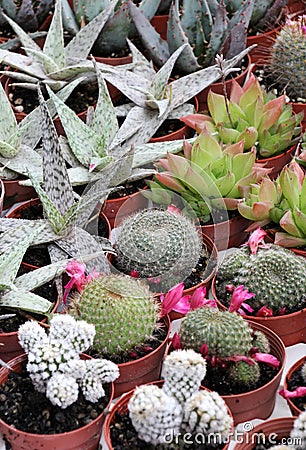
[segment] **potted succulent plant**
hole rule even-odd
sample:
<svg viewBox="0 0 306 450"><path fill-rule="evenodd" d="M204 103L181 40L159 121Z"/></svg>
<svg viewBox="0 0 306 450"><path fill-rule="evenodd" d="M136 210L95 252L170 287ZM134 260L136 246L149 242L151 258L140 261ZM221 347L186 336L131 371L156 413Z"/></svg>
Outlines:
<svg viewBox="0 0 306 450"><path fill-rule="evenodd" d="M47 450L53 448L69 450L82 448L89 450L96 449L100 438L106 407L111 403L113 396L113 382L119 375L118 367L108 360L89 358L82 354L94 341L95 327L83 321L77 321L68 315L58 314L51 319L48 333L34 321L28 321L19 327L18 334L20 343L26 353L10 361L10 363L0 370L0 390L7 400L0 408L0 430L13 449L40 447ZM21 409L23 414L15 414L17 403Z"/></svg>
<svg viewBox="0 0 306 450"><path fill-rule="evenodd" d="M190 311L182 320L177 334L173 336L172 344L174 348L192 349L202 354L207 359L207 374L203 382L204 386L217 391L225 401L232 412L235 424L258 418L267 419L274 408L276 393L284 367L285 359L285 348L280 338L265 327L251 321L247 322L237 312L220 311L217 307L204 306Z"/></svg>
<svg viewBox="0 0 306 450"><path fill-rule="evenodd" d="M213 282L212 288L214 297L218 300L221 308L241 312L244 316L253 321L264 325L277 333L287 346L306 341L305 324L306 307L305 302L305 286L304 281L306 270L306 259L293 253L289 250L274 244L267 244L263 241L266 234L263 230L258 229L252 233L248 241L247 245L243 246L224 258L218 268L217 274ZM251 294L246 303L242 297L232 295L239 286L244 286Z"/></svg>
<svg viewBox="0 0 306 450"><path fill-rule="evenodd" d="M268 420L255 426L251 431L249 431L244 435L243 442L237 443L234 448L236 450L259 450L263 448L271 450L301 450L305 448L306 440L305 426L306 418L306 412L302 412L298 418L292 417L282 417Z"/></svg>
<svg viewBox="0 0 306 450"><path fill-rule="evenodd" d="M233 80L230 96L217 94L213 92L208 93L208 114L198 114L180 118L183 122L194 128L199 132L206 126L212 132L216 133L218 138L226 144L233 144L245 138L244 149L248 150L255 144L257 162L264 162L266 168L272 168L270 178L276 178L282 167L290 161L301 133L300 123L302 118L302 114L293 114L291 105L287 105L285 95L275 97L272 93L268 93L261 87L257 78L252 73L242 88Z"/></svg>
<svg viewBox="0 0 306 450"><path fill-rule="evenodd" d="M274 181L265 178L258 184L253 185L243 201L238 205L238 209L241 215L253 221L247 230L253 230L259 226L266 226L266 230L269 238L273 239L274 243L281 246L289 248L298 255L305 256L306 234L306 211L304 203L306 180L305 173L296 160L292 160L289 165L285 166L282 170L278 178ZM302 161L302 153L299 160Z"/></svg>
<svg viewBox="0 0 306 450"><path fill-rule="evenodd" d="M115 255L112 261L113 267L118 271L146 281L152 291L158 293L167 291L173 286L183 281L189 293L200 285L208 285L215 272L217 261L217 253L212 242L208 239L203 239L195 224L187 217L178 210L153 208L141 211L127 217L122 223L120 228L116 233L114 247Z"/></svg>
<svg viewBox="0 0 306 450"><path fill-rule="evenodd" d="M162 316L163 312L159 304L143 281L121 275L102 275L94 271L85 277L85 265L72 265L68 265L67 270L71 277L70 282L66 285L65 302L67 297L67 311L79 319L84 320L95 325L96 333L92 347L88 353L93 356L103 356L117 363L120 371L120 376L115 382L115 398L133 388L137 385L158 379L160 374L162 359L166 349L170 332L170 322L167 315ZM76 288L72 295L67 296L72 288Z"/></svg>
<svg viewBox="0 0 306 450"><path fill-rule="evenodd" d="M146 191L142 194L156 203L176 203L188 213L189 208L200 222L203 234L213 239L218 249L223 250L227 248L240 245L248 234L243 232L250 223L242 218L237 212L237 207L255 182L259 182L271 169L265 169L262 164L256 163L256 151L254 146L244 153L245 137L230 146L218 141L208 128L204 127L197 138L192 144L184 142L183 154L175 155L168 153L166 158L159 160L155 163L158 169L153 181L147 181L151 191ZM234 217L229 218L230 212Z"/></svg>
<svg viewBox="0 0 306 450"><path fill-rule="evenodd" d="M206 372L206 362L201 355L191 350L177 350L168 355L165 359L163 365L164 382L155 383L139 386L134 390L124 396L117 402L105 421L104 434L108 450L117 450L119 444L116 431L119 427L121 431L120 445L124 444L124 448L136 450L146 448L167 448L175 445L179 448L188 448L185 440L188 434L188 445L195 445L199 449L224 449L228 448L230 437L233 430L233 420L230 411L220 396L215 392L208 391L200 386ZM122 444L122 435L125 436Z"/></svg>
<svg viewBox="0 0 306 450"><path fill-rule="evenodd" d="M280 390L279 392L287 401L289 407L293 415L298 415L305 409L306 403L306 357L304 356L294 363L289 369L285 377L284 382L284 389Z"/></svg>

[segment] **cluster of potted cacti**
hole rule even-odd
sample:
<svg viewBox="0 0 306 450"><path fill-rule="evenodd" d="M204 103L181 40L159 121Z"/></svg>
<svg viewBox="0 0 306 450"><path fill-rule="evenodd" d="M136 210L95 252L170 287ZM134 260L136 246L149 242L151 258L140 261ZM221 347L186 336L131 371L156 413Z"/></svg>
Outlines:
<svg viewBox="0 0 306 450"><path fill-rule="evenodd" d="M88 0L1 1L0 31L9 35L0 46L1 73L5 77L0 86L0 150L1 180L0 257L0 375L0 430L11 449L97 450L104 421L105 449L228 449L236 425L256 418L267 420L274 409L276 394L284 397L296 419L288 418L278 438L295 440L298 450L305 448L306 357L296 361L278 394L288 346L306 342L306 259L300 255L306 246L306 220L305 141L303 113L291 105L290 99L304 103L305 15L293 16L289 0L210 1L110 0L95 2ZM251 63L260 61L262 48L248 45L268 23L281 26L265 66L279 86L263 86L262 73ZM48 264L38 262L34 268L24 264L25 255L47 253ZM180 139L174 134L160 138L164 129L180 128L185 125ZM161 33L156 19L161 10L168 23ZM26 115L24 91L36 107ZM81 114L75 104L80 98L85 109ZM110 413L110 402L123 394ZM291 18L283 20L286 4ZM262 436L271 428L258 429ZM102 236L102 221L108 231ZM225 257L220 251L232 249ZM126 58L117 63L116 56Z"/></svg>

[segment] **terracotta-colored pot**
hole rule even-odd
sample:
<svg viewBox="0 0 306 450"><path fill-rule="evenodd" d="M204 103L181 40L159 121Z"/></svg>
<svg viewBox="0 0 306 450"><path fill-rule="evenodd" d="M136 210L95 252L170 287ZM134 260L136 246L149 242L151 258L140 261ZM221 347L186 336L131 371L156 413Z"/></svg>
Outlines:
<svg viewBox="0 0 306 450"><path fill-rule="evenodd" d="M293 374L301 368L306 361L306 356L304 356L294 363L289 369L284 380L284 389L290 390L288 386L288 381L292 378ZM291 398L287 398L289 399L286 399L288 405L293 416L297 416L302 412L294 403Z"/></svg>
<svg viewBox="0 0 306 450"><path fill-rule="evenodd" d="M0 343L1 341L0 350L0 357L3 361L7 362L16 357L24 353L24 349L20 346L18 338L18 331L14 331L12 332L4 333L0 333ZM58 296L53 308L51 312L56 312L60 301L60 297ZM41 320L41 323L46 323L47 319L45 318Z"/></svg>
<svg viewBox="0 0 306 450"><path fill-rule="evenodd" d="M303 131L305 131L306 129L306 103L298 102L293 102L292 105L293 112L297 114L301 112L303 112L304 116L301 122L302 130Z"/></svg>
<svg viewBox="0 0 306 450"><path fill-rule="evenodd" d="M282 26L278 26L266 32L260 33L256 35L247 37L247 48L254 44L258 46L251 50L250 55L253 63L257 63L262 64L268 62L270 55L270 50L274 42L275 38L277 34L280 30Z"/></svg>
<svg viewBox="0 0 306 450"><path fill-rule="evenodd" d="M102 431L102 427L105 419L105 413L101 413L98 417L88 424L78 429L64 433L44 435L42 434L33 434L18 430L12 426L9 425L0 419L0 430L11 446L11 450L32 450L36 449L45 450L97 450ZM22 373L22 365L28 356L24 354L10 361L10 364L17 372ZM6 383L9 371L5 367L0 368L0 383ZM111 388L110 396L110 400L106 409L107 410L111 403L113 398L113 384L110 384ZM83 355L84 360L88 358L88 355Z"/></svg>
<svg viewBox="0 0 306 450"><path fill-rule="evenodd" d="M167 41L167 27L169 16L168 14L163 14L161 15L156 15L152 18L151 23L152 25L159 34L163 40Z"/></svg>
<svg viewBox="0 0 306 450"><path fill-rule="evenodd" d="M148 200L141 194L141 190L132 194L123 197L111 199L107 199L103 207L103 213L107 218L109 222L112 229L120 226L120 225L125 218L130 215L137 211L145 209L148 205Z"/></svg>
<svg viewBox="0 0 306 450"><path fill-rule="evenodd" d="M3 179L4 188L5 192L4 203L4 208L6 209L12 206L13 204L21 202L37 197L37 194L33 187L29 186L23 186L19 184L20 179L8 180Z"/></svg>
<svg viewBox="0 0 306 450"><path fill-rule="evenodd" d="M139 385L147 383L159 379L161 371L162 363L166 350L170 333L170 320L167 315L165 318L165 325L167 329L167 334L163 342L155 350L140 358L129 362L118 364L120 375L114 382L114 398L118 397Z"/></svg>
<svg viewBox="0 0 306 450"><path fill-rule="evenodd" d="M112 442L111 437L111 427L115 422L115 417L117 412L122 415L127 413L128 409L128 404L133 394L134 390L132 390L124 395L118 400L116 402L113 406L110 412L107 416L105 420L103 430L105 442L108 450L113 450ZM162 387L164 381L160 380L149 384L158 385L158 387ZM229 448L229 442L221 449L224 450ZM232 416L230 409L228 407L228 413ZM206 389L205 387L201 386L201 389ZM233 429L230 431L233 432Z"/></svg>
<svg viewBox="0 0 306 450"><path fill-rule="evenodd" d="M207 97L210 90L215 93L219 94L223 94L223 82L216 82L211 84L206 88L196 95L199 103L199 112L207 110ZM246 67L241 73L239 72L234 78L237 83L242 86L246 78L247 74L250 69L251 65L251 57L247 54L248 62ZM232 78L225 81L227 94L230 95L231 90L232 86Z"/></svg>
<svg viewBox="0 0 306 450"><path fill-rule="evenodd" d="M261 324L258 323L248 319L248 321L253 330L263 332L269 341L272 355L276 356L280 363L279 369L273 379L263 386L254 390L240 394L232 395L221 395L231 411L234 419L235 425L237 424L255 419L267 419L271 414L275 405L277 390L279 386L284 368L286 359L286 351L283 343L279 336L272 331Z"/></svg>
<svg viewBox="0 0 306 450"><path fill-rule="evenodd" d="M210 256L208 264L212 266L212 270L204 280L200 283L190 288L183 291L183 295L191 295L197 288L202 287L206 287L207 293L211 285L212 280L215 275L217 269L218 257L218 251L214 243L209 237L204 234L202 234L203 243L206 245L208 252ZM169 316L171 321L183 318L186 315L174 311L170 311Z"/></svg>
<svg viewBox="0 0 306 450"><path fill-rule="evenodd" d="M270 443L276 445L277 440L285 439L290 437L290 433L292 429L295 418L293 417L281 417L279 418L271 419L257 425L250 431L239 437L240 442L235 445L234 450L253 450L261 435L265 435L269 439L274 441Z"/></svg>
<svg viewBox="0 0 306 450"><path fill-rule="evenodd" d="M251 221L237 214L238 215L226 221L213 224L209 225L205 225L201 226L202 234L208 236L214 243L219 251L225 250L232 247L237 247L244 243L249 234L245 231Z"/></svg>
<svg viewBox="0 0 306 450"><path fill-rule="evenodd" d="M300 343L306 343L306 308L290 314L277 316L261 317L250 316L246 315L245 318L254 322L260 325L263 325L278 335L282 340L286 347ZM216 288L215 290L216 277L213 278L211 288L212 294L218 304L219 309L223 310L227 309L225 305L223 305L217 297Z"/></svg>
<svg viewBox="0 0 306 450"><path fill-rule="evenodd" d="M278 155L267 158L258 159L257 158L256 163L265 163L265 168L272 168L272 170L269 174L269 177L273 180L277 178L283 167L291 161L296 148L296 144L292 146L289 149L282 153Z"/></svg>

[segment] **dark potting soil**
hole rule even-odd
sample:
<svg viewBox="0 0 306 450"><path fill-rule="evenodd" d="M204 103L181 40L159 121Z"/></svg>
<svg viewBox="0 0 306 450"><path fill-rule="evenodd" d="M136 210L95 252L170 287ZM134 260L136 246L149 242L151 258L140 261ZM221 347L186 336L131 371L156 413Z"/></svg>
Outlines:
<svg viewBox="0 0 306 450"><path fill-rule="evenodd" d="M8 308L0 308L0 315L9 314L16 314L12 317L0 320L0 333L5 333L14 332L18 330L19 326L29 320L34 319L39 321L45 318L44 316L24 311L11 310ZM52 302L56 302L57 298L57 291L54 282L49 282L33 291L36 294L42 297L47 299Z"/></svg>
<svg viewBox="0 0 306 450"><path fill-rule="evenodd" d="M116 355L108 355L102 354L92 349L91 349L86 353L95 358L106 358L110 360L116 364L124 363L139 359L145 356L153 351L160 346L165 339L167 335L167 330L164 324L155 330L152 338L148 339L143 345L134 347L132 350Z"/></svg>
<svg viewBox="0 0 306 450"><path fill-rule="evenodd" d="M132 194L137 192L142 189L144 189L147 185L144 179L140 179L132 182L129 182L125 183L122 187L115 191L111 193L108 197L108 199L113 199L122 198L128 195L132 195Z"/></svg>
<svg viewBox="0 0 306 450"><path fill-rule="evenodd" d="M167 446L159 445L155 446L147 443L140 439L139 439L130 419L128 414L121 414L117 412L115 415L114 423L110 425L112 446L114 450L159 450L170 448ZM225 445L215 446L206 445L198 443L194 443L180 448L185 448L191 450L219 450L225 447L223 446Z"/></svg>
<svg viewBox="0 0 306 450"><path fill-rule="evenodd" d="M0 416L2 420L20 430L36 434L56 434L70 431L85 426L100 415L105 409L109 401L109 385L104 386L106 394L98 403L92 403L85 400L81 392L80 393L77 401L65 409L55 406L41 393L35 391L32 383L25 369L25 364L24 369L20 375L10 371L7 382L0 386Z"/></svg>
<svg viewBox="0 0 306 450"><path fill-rule="evenodd" d="M240 214L235 210L227 210L215 209L217 210L212 210L209 220L205 222L204 221L200 221L200 225L203 226L207 225L211 225L229 220L238 216Z"/></svg>
<svg viewBox="0 0 306 450"><path fill-rule="evenodd" d="M242 386L238 384L233 382L233 380L229 380L226 369L219 368L214 368L207 364L207 372L205 376L204 382L202 382L203 386L211 390L216 391L221 395L235 395L240 394L258 389L266 384L275 377L279 369L274 368L264 363L258 363L260 368L260 376L259 380L255 383Z"/></svg>
<svg viewBox="0 0 306 450"><path fill-rule="evenodd" d="M293 372L292 376L289 381L288 379L287 382L288 386L288 390L292 391L301 386L305 386L306 384L302 376L301 369L300 367L299 369L294 372ZM305 408L306 410L306 396L303 397L293 398L290 399L295 406L303 412Z"/></svg>
<svg viewBox="0 0 306 450"><path fill-rule="evenodd" d="M153 138L157 138L161 137L166 136L183 128L184 126L180 120L176 119L169 119L164 122L158 129L153 136ZM187 128L185 137L187 138L190 137L189 129ZM194 131L192 131L191 134L194 134Z"/></svg>
<svg viewBox="0 0 306 450"><path fill-rule="evenodd" d="M39 104L37 93L33 90L23 88L15 86L10 86L9 99L15 108L19 113L23 113L28 114L36 108ZM14 82L14 80L11 81Z"/></svg>

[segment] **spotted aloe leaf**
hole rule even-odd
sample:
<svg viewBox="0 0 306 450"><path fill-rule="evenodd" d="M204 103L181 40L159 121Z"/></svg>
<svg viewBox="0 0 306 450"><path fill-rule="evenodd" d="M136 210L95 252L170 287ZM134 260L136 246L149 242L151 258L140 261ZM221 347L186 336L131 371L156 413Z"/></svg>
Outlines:
<svg viewBox="0 0 306 450"><path fill-rule="evenodd" d="M177 63L177 69L182 71L186 73L186 71L190 73L201 68L197 61L192 48L184 31L180 22L179 11L179 1L175 0L172 4L169 11L169 19L167 33L167 40L169 47L170 53L172 53L176 50L183 44L187 44L187 45L178 62Z"/></svg>
<svg viewBox="0 0 306 450"><path fill-rule="evenodd" d="M53 101L64 128L72 150L74 154L83 166L89 167L92 156L98 156L102 157L107 155L106 154L101 144L101 136L96 133L93 129L89 127L66 105L50 90L48 90L50 97Z"/></svg>
<svg viewBox="0 0 306 450"><path fill-rule="evenodd" d="M46 79L46 74L40 62L36 61L29 57L25 55L19 54L5 50L0 50L0 59L2 63L8 65L17 69L20 71L33 76L39 79ZM14 74L14 72L11 72L12 77Z"/></svg>
<svg viewBox="0 0 306 450"><path fill-rule="evenodd" d="M5 232L2 238L5 241L9 237L14 238L13 244L3 252L0 256L0 289L12 288L23 257L26 251L32 242L32 241L35 236L39 231L39 229L31 232L28 227L19 226L18 228L9 230Z"/></svg>
<svg viewBox="0 0 306 450"><path fill-rule="evenodd" d="M31 171L34 176L39 179L43 178L42 177L42 159L39 153L27 146L21 145L18 152L15 157L11 158L7 158L0 156L0 163L4 166L15 172L23 175L28 177L28 167L31 167ZM25 166L25 160L28 163Z"/></svg>
<svg viewBox="0 0 306 450"><path fill-rule="evenodd" d="M46 38L43 49L43 54L55 63L58 68L61 68L65 66L65 60L64 41L62 19L62 4L61 0L57 0L55 4L54 13ZM53 70L47 70L47 72L51 72Z"/></svg>
<svg viewBox="0 0 306 450"><path fill-rule="evenodd" d="M36 313L48 314L53 305L54 304L42 297L30 292L26 292L22 290L13 290L8 292L1 296L0 301L0 307L5 307L14 308Z"/></svg>
<svg viewBox="0 0 306 450"><path fill-rule="evenodd" d="M6 218L1 218L0 225L0 232L4 233L9 230L14 230L21 226L27 228L29 233L37 231L37 232L32 241L32 245L38 245L42 243L46 243L54 241L61 238L61 237L55 234L50 225L46 220L42 219L33 221L33 220L20 219ZM14 241L14 235L7 235L4 242L4 245L12 245ZM2 235L0 239L5 239Z"/></svg>
<svg viewBox="0 0 306 450"><path fill-rule="evenodd" d="M140 10L133 2L129 0L128 2L129 8L130 13L133 21L137 29L139 35L145 47L148 52L150 57L159 67L166 63L170 56L169 46L168 46L167 42L163 40L153 27L148 19L142 14Z"/></svg>
<svg viewBox="0 0 306 450"><path fill-rule="evenodd" d="M16 34L19 38L23 46L37 51L40 51L40 47L36 43L22 28L7 15L2 12L3 15Z"/></svg>
<svg viewBox="0 0 306 450"><path fill-rule="evenodd" d="M2 85L0 83L0 104L1 108L0 123L0 140L3 142L7 141L13 134L17 132L17 122L12 108L9 102L6 94L4 90Z"/></svg>
<svg viewBox="0 0 306 450"><path fill-rule="evenodd" d="M65 54L66 58L73 57L83 58L85 59L88 55L91 49L93 44L97 39L101 30L104 26L109 18L112 14L119 0L112 0L108 6L102 12L89 22L86 26L81 29L78 33L68 44L65 49Z"/></svg>

